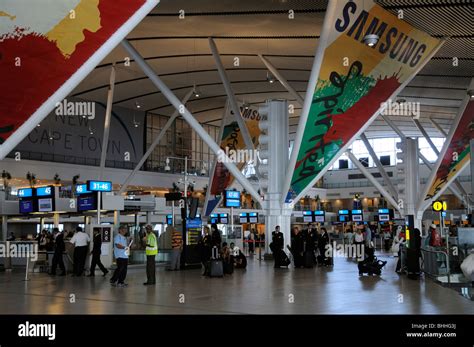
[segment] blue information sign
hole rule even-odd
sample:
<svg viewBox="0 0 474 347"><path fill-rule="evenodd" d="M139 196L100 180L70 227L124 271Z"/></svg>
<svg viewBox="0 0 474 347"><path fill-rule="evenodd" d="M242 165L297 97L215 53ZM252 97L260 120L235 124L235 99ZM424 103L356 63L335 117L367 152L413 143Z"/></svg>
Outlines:
<svg viewBox="0 0 474 347"><path fill-rule="evenodd" d="M349 214L349 210L339 210L338 214L341 215L348 215Z"/></svg>
<svg viewBox="0 0 474 347"><path fill-rule="evenodd" d="M92 193L92 192L87 189L87 184L81 184L76 186L76 194L78 195Z"/></svg>
<svg viewBox="0 0 474 347"><path fill-rule="evenodd" d="M33 195L33 189L31 188L25 188L23 189L18 189L18 197L22 198L25 197L32 197Z"/></svg>
<svg viewBox="0 0 474 347"><path fill-rule="evenodd" d="M104 192L108 192L112 191L112 182L108 181L88 181L87 184L87 189L90 191Z"/></svg>
<svg viewBox="0 0 474 347"><path fill-rule="evenodd" d="M36 188L36 196L41 197L45 197L52 196L53 194L54 188L51 186L46 186L44 187L40 187Z"/></svg>

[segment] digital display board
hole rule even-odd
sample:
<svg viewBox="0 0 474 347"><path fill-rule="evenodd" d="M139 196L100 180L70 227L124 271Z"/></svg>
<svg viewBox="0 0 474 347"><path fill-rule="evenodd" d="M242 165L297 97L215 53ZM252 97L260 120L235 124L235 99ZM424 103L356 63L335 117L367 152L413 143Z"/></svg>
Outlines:
<svg viewBox="0 0 474 347"><path fill-rule="evenodd" d="M388 214L390 213L389 209L379 209L378 212L380 214Z"/></svg>
<svg viewBox="0 0 474 347"><path fill-rule="evenodd" d="M226 190L225 193L225 206L228 207L240 207L240 191L236 191Z"/></svg>
<svg viewBox="0 0 474 347"><path fill-rule="evenodd" d="M172 225L173 223L173 216L170 214L166 216L166 224L168 225Z"/></svg>
<svg viewBox="0 0 474 347"><path fill-rule="evenodd" d="M97 204L95 196L87 195L89 196L78 196L77 201L78 211L83 211L96 210L97 208Z"/></svg>
<svg viewBox="0 0 474 347"><path fill-rule="evenodd" d="M320 223L324 223L325 221L325 211L319 210L313 212L314 216L314 222Z"/></svg>
<svg viewBox="0 0 474 347"><path fill-rule="evenodd" d="M221 213L223 214L219 214L219 224L228 224L228 214L226 213Z"/></svg>
<svg viewBox="0 0 474 347"><path fill-rule="evenodd" d="M352 221L357 222L362 222L363 218L363 216L358 214L354 215L352 215Z"/></svg>
<svg viewBox="0 0 474 347"><path fill-rule="evenodd" d="M258 213L249 213L249 222L252 223L258 223Z"/></svg>
<svg viewBox="0 0 474 347"><path fill-rule="evenodd" d="M40 198L42 199L38 199L38 212L52 212L53 210L53 199L51 198Z"/></svg>
<svg viewBox="0 0 474 347"><path fill-rule="evenodd" d="M218 214L211 214L210 217L210 223L213 224L217 224L219 222L219 218Z"/></svg>
<svg viewBox="0 0 474 347"><path fill-rule="evenodd" d="M240 213L239 216L239 222L242 223L248 223L248 214L246 213Z"/></svg>
<svg viewBox="0 0 474 347"><path fill-rule="evenodd" d="M24 188L22 189L18 189L18 197L22 198L27 197L32 197L33 195L33 189L31 188Z"/></svg>
<svg viewBox="0 0 474 347"><path fill-rule="evenodd" d="M349 220L349 216L347 215L340 215L339 218L339 222L348 222Z"/></svg>
<svg viewBox="0 0 474 347"><path fill-rule="evenodd" d="M112 190L112 182L108 181L88 181L87 184L87 188L89 191L106 192L111 192Z"/></svg>
<svg viewBox="0 0 474 347"><path fill-rule="evenodd" d="M312 211L303 211L303 220L305 223L309 223L313 222L313 215Z"/></svg>
<svg viewBox="0 0 474 347"><path fill-rule="evenodd" d="M382 222L389 221L390 219L390 218L389 214L381 214L377 217L379 217L379 221Z"/></svg>
<svg viewBox="0 0 474 347"><path fill-rule="evenodd" d="M33 205L33 201L31 200L20 200L19 203L19 207L20 213L26 214L24 213L30 213L34 211Z"/></svg>
<svg viewBox="0 0 474 347"><path fill-rule="evenodd" d="M79 184L81 185L77 185L75 191L76 191L76 195L78 195L92 193L92 192L87 189L87 184Z"/></svg>
<svg viewBox="0 0 474 347"><path fill-rule="evenodd" d="M40 187L36 188L36 196L39 197L45 197L52 196L54 193L54 187L50 186L46 186L44 187Z"/></svg>
<svg viewBox="0 0 474 347"><path fill-rule="evenodd" d="M349 215L349 210L339 210L338 214L341 215Z"/></svg>

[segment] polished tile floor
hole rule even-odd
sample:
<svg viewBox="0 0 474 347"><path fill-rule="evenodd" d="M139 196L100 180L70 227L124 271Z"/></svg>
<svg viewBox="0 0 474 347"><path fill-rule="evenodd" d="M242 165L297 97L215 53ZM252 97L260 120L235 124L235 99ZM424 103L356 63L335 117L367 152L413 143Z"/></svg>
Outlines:
<svg viewBox="0 0 474 347"><path fill-rule="evenodd" d="M0 273L0 314L243 314L434 314L474 314L474 302L464 298L455 291L441 286L428 279L411 280L394 272L396 259L381 257L389 261L380 277L358 276L357 266L354 261L343 258L336 258L334 268L295 269L273 269L273 263L250 258L247 270L236 270L233 275L222 278L205 278L200 275L200 270L190 270L179 272L167 272L157 267L157 285L153 287L144 287L144 269L131 269L127 279L129 288L112 288L107 279L100 276L94 278L54 277L39 273L31 274L29 282L23 281L24 273L17 271Z"/></svg>

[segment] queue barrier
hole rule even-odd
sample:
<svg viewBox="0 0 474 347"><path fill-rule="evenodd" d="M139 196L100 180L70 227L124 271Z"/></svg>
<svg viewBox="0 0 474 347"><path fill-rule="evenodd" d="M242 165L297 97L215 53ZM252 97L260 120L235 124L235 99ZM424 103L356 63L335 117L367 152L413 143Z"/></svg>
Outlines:
<svg viewBox="0 0 474 347"><path fill-rule="evenodd" d="M421 248L422 260L422 264L421 268L424 273L431 277L435 278L442 275L447 275L448 285L452 284L451 283L448 254L445 252L440 250ZM445 265L444 271L439 271L443 269L440 265L444 263Z"/></svg>

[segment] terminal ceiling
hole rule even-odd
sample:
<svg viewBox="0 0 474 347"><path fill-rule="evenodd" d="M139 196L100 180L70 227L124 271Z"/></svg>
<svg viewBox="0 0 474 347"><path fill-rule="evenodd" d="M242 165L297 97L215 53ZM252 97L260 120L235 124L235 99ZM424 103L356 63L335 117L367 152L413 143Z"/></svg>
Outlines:
<svg viewBox="0 0 474 347"><path fill-rule="evenodd" d="M269 99L285 99L296 102L280 83L270 84L267 80L267 70L256 54L264 54L299 93L304 97L328 1L304 0L163 0L129 35L128 39L180 99L196 84L203 96L189 100L187 107L200 122L219 126L226 102L226 95L209 48L208 37L214 37L235 93L239 100L257 107ZM431 136L441 136L427 118L432 117L447 131L460 105L474 71L474 7L471 0L377 0L377 4L394 13L402 8L406 22L436 37L447 37L445 45L400 94L399 99L421 102L421 122ZM114 105L135 109L137 101L146 111L156 114L169 116L175 111L165 98L144 75L133 60L128 67L124 65L125 51L120 45L70 94L83 99L105 102L106 98L111 64L116 61L117 71ZM367 137L386 137L397 136L380 117L366 131ZM408 117L390 116L407 136L421 136ZM297 106L294 114L290 116L290 131L294 137L301 107ZM295 19L289 21L287 12L291 9L295 11ZM178 13L182 8L185 12L185 19L178 19ZM459 66L453 66L453 57L458 57ZM234 66L234 57L239 57L240 65Z"/></svg>

